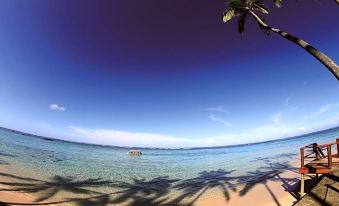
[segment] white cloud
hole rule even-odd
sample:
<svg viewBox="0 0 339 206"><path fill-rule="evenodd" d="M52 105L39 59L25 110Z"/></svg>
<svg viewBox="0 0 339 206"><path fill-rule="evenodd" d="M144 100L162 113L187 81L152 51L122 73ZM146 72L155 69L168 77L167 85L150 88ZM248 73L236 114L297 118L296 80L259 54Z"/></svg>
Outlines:
<svg viewBox="0 0 339 206"><path fill-rule="evenodd" d="M274 140L277 139L291 137L300 135L319 130L317 128L313 128L306 129L300 126L291 124L282 124L278 125L272 124L268 124L266 125L260 125L252 128L242 133L237 133L221 135L209 138L214 139L218 146L219 145L237 144L252 143L262 141ZM325 129L327 126L322 127Z"/></svg>
<svg viewBox="0 0 339 206"><path fill-rule="evenodd" d="M325 106L321 108L317 111L309 115L308 118L313 118L318 116L326 112L327 112L330 107L329 105L325 105Z"/></svg>
<svg viewBox="0 0 339 206"><path fill-rule="evenodd" d="M169 136L160 134L148 133L141 133L135 132L114 130L100 129L89 129L71 126L68 127L71 129L72 136L77 136L77 141L95 144L111 145L118 146L150 147L171 148L177 148L186 147L184 148L193 147L197 147L210 145L215 143L213 140L208 138L204 139L194 139L174 137Z"/></svg>
<svg viewBox="0 0 339 206"><path fill-rule="evenodd" d="M304 120L309 120L317 117L337 107L339 107L339 104L328 104L322 107L318 110L317 111L307 115L304 118Z"/></svg>
<svg viewBox="0 0 339 206"><path fill-rule="evenodd" d="M215 144L216 142L217 141L213 138L208 138L207 141L208 144L211 145Z"/></svg>
<svg viewBox="0 0 339 206"><path fill-rule="evenodd" d="M232 124L227 121L221 118L214 116L216 115L211 114L208 116L211 120L216 121L223 124L223 125L228 126L232 126L230 125Z"/></svg>
<svg viewBox="0 0 339 206"><path fill-rule="evenodd" d="M225 109L224 106L219 106L215 107L210 107L203 110L213 112L218 112L229 113L229 110Z"/></svg>
<svg viewBox="0 0 339 206"><path fill-rule="evenodd" d="M280 125L281 123L282 116L282 112L280 110L280 112L273 114L272 117L273 121L275 125Z"/></svg>
<svg viewBox="0 0 339 206"><path fill-rule="evenodd" d="M301 135L315 131L319 131L333 127L333 122L328 121L318 125L304 127L303 125L295 124L289 124L283 123L279 125L272 124L260 125L242 133L232 133L203 138L183 138L151 133L142 133L126 131L99 129L89 129L71 126L68 127L71 129L71 135L74 137L73 140L86 143L107 145L136 147L167 148L186 148L197 147L220 146L249 143L271 140ZM338 118L334 120L339 120Z"/></svg>
<svg viewBox="0 0 339 206"><path fill-rule="evenodd" d="M300 126L299 131L303 132L307 130L306 129L305 127L301 127Z"/></svg>
<svg viewBox="0 0 339 206"><path fill-rule="evenodd" d="M50 104L49 106L50 110L57 111L64 111L67 109L65 107L61 106L60 106L57 104Z"/></svg>
<svg viewBox="0 0 339 206"><path fill-rule="evenodd" d="M186 148L195 147L218 146L249 143L271 140L295 136L326 129L339 125L339 111L335 108L339 108L339 104L328 104L307 116L307 118L314 118L327 112L330 115L325 119L316 123L308 122L304 120L298 121L291 116L291 120L285 111L280 111L272 115L271 123L263 124L250 128L245 131L197 138L195 137L186 138L169 136L161 134L136 132L115 130L99 129L90 129L70 126L72 136L76 141L95 144L122 146L153 147L166 148ZM214 114L210 114L208 117L212 120L221 123L226 126L231 126L231 123L223 119L218 117Z"/></svg>

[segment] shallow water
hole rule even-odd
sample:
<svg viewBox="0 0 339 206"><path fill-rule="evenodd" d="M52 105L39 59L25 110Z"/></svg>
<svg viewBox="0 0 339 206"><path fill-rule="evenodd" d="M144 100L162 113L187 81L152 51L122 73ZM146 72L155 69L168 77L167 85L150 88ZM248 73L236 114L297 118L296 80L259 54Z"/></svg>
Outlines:
<svg viewBox="0 0 339 206"><path fill-rule="evenodd" d="M280 167L286 167L288 163L298 158L299 147L315 142L322 143L333 142L339 135L339 128L329 130L292 139L287 139L257 144L220 148L176 150L142 149L143 155L139 157L133 157L126 155L129 149L80 144L58 141L50 141L16 133L0 128L0 163L17 168L13 173L21 176L38 178L40 180L52 180L58 182L66 181L70 182L74 180L81 181L89 181L94 184L98 180L103 181L116 182L127 187L131 183L139 185L145 184L146 187L155 187L175 183L174 187L180 190L180 186L187 188L190 183L195 184L203 183L204 184L215 183L226 177L233 181L233 177L243 177L234 180L234 184L243 183L263 174L261 171L272 169L273 164L276 170ZM96 189L102 192L111 192L113 188L104 186ZM212 181L206 183L208 179Z"/></svg>

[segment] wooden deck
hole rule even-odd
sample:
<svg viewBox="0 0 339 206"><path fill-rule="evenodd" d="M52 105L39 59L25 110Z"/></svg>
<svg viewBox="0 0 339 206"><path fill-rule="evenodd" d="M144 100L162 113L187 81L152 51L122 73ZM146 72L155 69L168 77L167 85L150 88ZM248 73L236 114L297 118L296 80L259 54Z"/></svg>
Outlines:
<svg viewBox="0 0 339 206"><path fill-rule="evenodd" d="M335 168L339 168L339 139L337 137L336 142L327 144L319 145L316 143L311 144L304 147L300 148L301 161L301 165L299 169L299 173L301 174L301 187L300 192L302 197L304 194L304 174L315 174L318 179L318 174L327 174L331 172Z"/></svg>
<svg viewBox="0 0 339 206"><path fill-rule="evenodd" d="M330 172L332 168L328 167L328 158L323 158L325 159L316 159L308 163L299 169L299 173L308 174L326 174ZM335 166L339 166L339 158L337 157L333 157L332 160L332 167Z"/></svg>

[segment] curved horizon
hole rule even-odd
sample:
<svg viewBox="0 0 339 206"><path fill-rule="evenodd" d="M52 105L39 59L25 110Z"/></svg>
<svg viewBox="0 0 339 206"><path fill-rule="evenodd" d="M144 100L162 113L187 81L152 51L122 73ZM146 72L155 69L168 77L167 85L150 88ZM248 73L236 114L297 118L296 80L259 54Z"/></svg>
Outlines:
<svg viewBox="0 0 339 206"><path fill-rule="evenodd" d="M327 131L332 130L339 128L339 126L334 127L320 130L295 136L284 137L282 138L273 139L257 142L251 142L239 144L227 145L206 146L204 147L179 147L177 148L173 147L173 148L169 147L165 148L161 147L147 147L129 146L125 146L109 145L93 143L80 142L63 139L55 137L51 137L43 136L38 135L24 132L9 128L1 127L0 125L0 129L8 130L23 135L28 135L33 137L34 138L38 138L43 139L49 141L59 141L77 144L82 144L94 146L105 147L119 148L132 149L149 149L170 150L184 150L205 149L212 149L242 146L259 144L263 143L274 142L280 141L288 139L302 138L302 137Z"/></svg>

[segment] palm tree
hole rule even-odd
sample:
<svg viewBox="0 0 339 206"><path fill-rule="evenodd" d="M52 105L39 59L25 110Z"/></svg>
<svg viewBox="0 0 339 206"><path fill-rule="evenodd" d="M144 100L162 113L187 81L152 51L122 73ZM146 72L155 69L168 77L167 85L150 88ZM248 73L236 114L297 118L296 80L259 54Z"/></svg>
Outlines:
<svg viewBox="0 0 339 206"><path fill-rule="evenodd" d="M234 17L239 17L238 26L238 31L243 34L246 20L249 15L255 19L259 26L266 34L270 34L271 31L290 41L301 47L309 53L319 61L325 66L326 66L331 73L339 80L339 67L333 60L323 53L309 44L305 41L281 30L270 26L260 17L255 13L258 11L262 13L267 14L268 13L268 9L261 1L257 0L227 0L228 8L223 14L222 18L224 22L228 22L230 20ZM281 7L281 0L274 0L277 7ZM339 0L336 0L337 3Z"/></svg>

